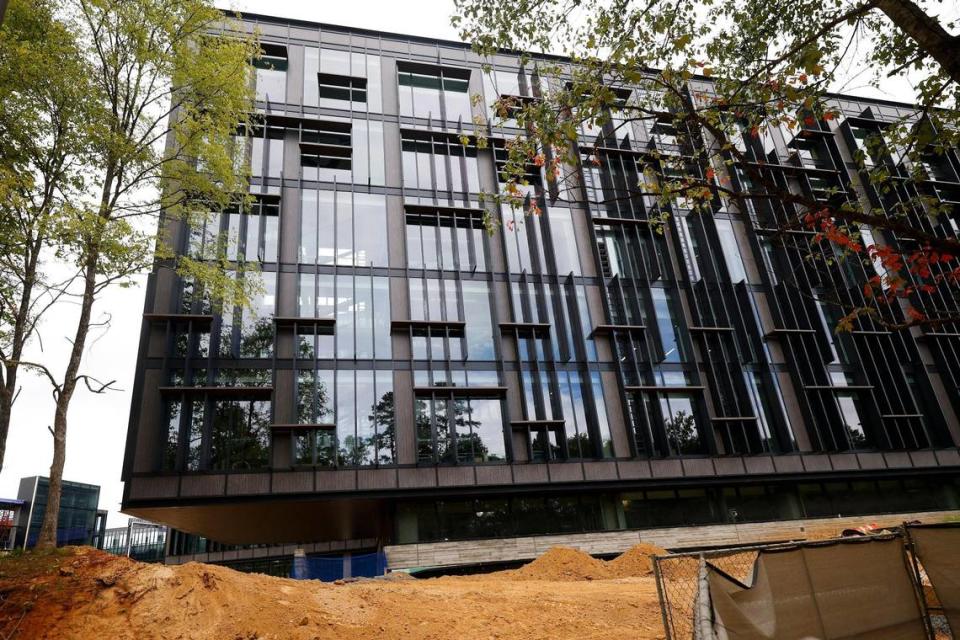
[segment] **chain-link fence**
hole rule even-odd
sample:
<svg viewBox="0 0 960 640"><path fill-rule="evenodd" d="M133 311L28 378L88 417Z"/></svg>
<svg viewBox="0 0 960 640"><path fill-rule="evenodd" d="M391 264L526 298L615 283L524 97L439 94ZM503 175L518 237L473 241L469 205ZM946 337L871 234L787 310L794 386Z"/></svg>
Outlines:
<svg viewBox="0 0 960 640"><path fill-rule="evenodd" d="M677 640L693 638L694 608L699 587L698 580L701 557L714 566L742 582L748 582L759 550L766 546L754 546L717 550L675 554L654 557L654 567L664 624L668 640Z"/></svg>

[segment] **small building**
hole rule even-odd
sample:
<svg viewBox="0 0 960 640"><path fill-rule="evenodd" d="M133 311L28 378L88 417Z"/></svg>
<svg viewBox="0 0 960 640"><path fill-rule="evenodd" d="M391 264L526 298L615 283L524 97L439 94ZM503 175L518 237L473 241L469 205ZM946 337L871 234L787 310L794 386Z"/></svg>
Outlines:
<svg viewBox="0 0 960 640"><path fill-rule="evenodd" d="M64 480L62 484L62 493L58 521L57 546L76 545L92 545L103 537L106 525L107 512L98 509L100 486ZM38 541L49 493L50 478L39 476L21 478L18 494L19 514L15 522L15 548L31 549Z"/></svg>

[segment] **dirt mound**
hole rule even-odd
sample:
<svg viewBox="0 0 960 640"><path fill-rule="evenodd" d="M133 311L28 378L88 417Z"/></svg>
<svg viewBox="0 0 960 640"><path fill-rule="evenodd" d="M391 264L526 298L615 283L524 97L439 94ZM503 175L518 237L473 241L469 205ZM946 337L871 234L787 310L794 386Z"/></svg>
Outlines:
<svg viewBox="0 0 960 640"><path fill-rule="evenodd" d="M145 564L80 547L51 554L28 554L0 559L0 637L21 640L282 640L379 640L487 638L530 640L537 638L558 639L651 640L664 637L654 581L648 577L629 581L611 580L607 564L573 549L554 548L523 569L478 576L454 576L420 580L399 578L331 584L240 573L225 567L193 563L177 566Z"/></svg>
<svg viewBox="0 0 960 640"><path fill-rule="evenodd" d="M607 562L608 567L614 577L628 577L647 576L652 574L653 568L650 556L657 555L664 555L668 553L665 549L649 543L638 543L619 556Z"/></svg>
<svg viewBox="0 0 960 640"><path fill-rule="evenodd" d="M602 580L614 577L611 571L604 562L574 548L559 546L551 548L533 561L517 570L510 572L501 572L515 579L567 581L574 580Z"/></svg>

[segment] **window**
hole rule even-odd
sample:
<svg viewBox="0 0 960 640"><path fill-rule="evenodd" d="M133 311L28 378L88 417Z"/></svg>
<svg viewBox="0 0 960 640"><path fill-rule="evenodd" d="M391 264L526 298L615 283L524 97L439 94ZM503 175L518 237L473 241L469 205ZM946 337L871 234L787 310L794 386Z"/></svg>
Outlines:
<svg viewBox="0 0 960 640"><path fill-rule="evenodd" d="M336 320L334 335L298 335L299 348L298 357L303 358L329 359L333 358L354 359L391 358L389 277L360 276L302 273L299 279L298 304L298 316L304 318L327 318Z"/></svg>
<svg viewBox="0 0 960 640"><path fill-rule="evenodd" d="M374 55L323 48L304 47L304 105L324 108L347 109L358 111L380 112L382 108L380 71L380 58Z"/></svg>
<svg viewBox="0 0 960 640"><path fill-rule="evenodd" d="M270 272L260 273L249 272L242 275L243 278L259 278L261 290L255 297L250 308L237 309L229 305L223 305L221 313L219 352L222 357L245 358L269 358L273 351L274 335L272 318L275 311L276 295L276 281L275 274Z"/></svg>
<svg viewBox="0 0 960 640"><path fill-rule="evenodd" d="M255 200L247 210L234 209L225 211L221 214L215 213L208 214L205 219L192 226L190 232L190 251L194 258L209 260L216 259L222 255L231 261L237 261L240 256L247 262L276 262L278 253L279 199L262 197Z"/></svg>
<svg viewBox="0 0 960 640"><path fill-rule="evenodd" d="M303 180L352 182L352 150L351 127L348 122L311 122L303 126L300 132L300 146Z"/></svg>
<svg viewBox="0 0 960 640"><path fill-rule="evenodd" d="M287 50L285 46L271 43L261 43L261 56L252 62L255 69L256 97L258 101L286 103L286 73L288 65Z"/></svg>
<svg viewBox="0 0 960 640"><path fill-rule="evenodd" d="M517 127L516 121L509 117L504 118L501 113L496 112L494 104L500 101L502 105L507 105L508 117L510 112L520 108L525 103L538 97L541 92L539 79L535 71L530 75L524 68L517 71L508 71L492 70L483 74L484 90L488 116L496 123L502 126Z"/></svg>
<svg viewBox="0 0 960 640"><path fill-rule="evenodd" d="M209 469L214 470L250 470L269 467L270 417L270 402L258 400L226 400L218 399L213 402L213 416L211 422L210 456Z"/></svg>
<svg viewBox="0 0 960 640"><path fill-rule="evenodd" d="M470 102L469 87L470 70L447 68L403 61L399 61L397 65L401 115L451 121L472 122L472 110Z"/></svg>
<svg viewBox="0 0 960 640"><path fill-rule="evenodd" d="M577 276L582 275L576 239L576 233L571 210L564 208L552 208L547 213L547 219L549 224L556 266L556 274L565 275L572 273Z"/></svg>
<svg viewBox="0 0 960 640"><path fill-rule="evenodd" d="M548 373L524 371L521 375L521 382L525 419L529 421L558 421L557 425L539 424L526 426L530 457L535 461L567 458L594 458L596 449L600 449L604 457L610 457L614 454L602 395L594 399L595 412L590 409L590 403L585 397L583 378L587 374L565 371L556 371L557 385L553 384ZM598 373L590 378L591 392L595 395L603 391ZM597 448L590 427L595 425L601 440Z"/></svg>
<svg viewBox="0 0 960 640"><path fill-rule="evenodd" d="M283 174L283 139L286 130L282 127L268 124L264 126L251 126L249 132L241 130L234 139L235 167L239 170L243 170L248 160L251 178L280 178Z"/></svg>
<svg viewBox="0 0 960 640"><path fill-rule="evenodd" d="M481 270L485 269L484 244L484 225L481 211L407 207L406 217L407 263L410 268L440 270Z"/></svg>
<svg viewBox="0 0 960 640"><path fill-rule="evenodd" d="M878 141L880 143L880 135L876 132L864 127L851 127L852 136L855 147L853 150L855 156L862 156L863 165L869 168L874 165L873 155L870 148L876 149Z"/></svg>
<svg viewBox="0 0 960 640"><path fill-rule="evenodd" d="M293 444L295 465L364 466L393 463L396 457L392 372L367 370L347 371L301 370L298 379L298 417L301 424L317 425L315 429L296 430Z"/></svg>
<svg viewBox="0 0 960 640"><path fill-rule="evenodd" d="M660 362L677 363L687 359L682 336L683 328L677 320L678 311L672 292L662 288L651 288L650 292L652 299L657 330L660 339L661 351Z"/></svg>
<svg viewBox="0 0 960 640"><path fill-rule="evenodd" d="M479 178L476 143L472 137L465 146L456 135L434 132L403 130L402 136L403 182L405 188L468 193L479 192Z"/></svg>
<svg viewBox="0 0 960 640"><path fill-rule="evenodd" d="M451 462L467 463L500 462L505 460L505 448L501 399L456 396L455 392L450 395L433 395L415 398L415 418L417 441L418 461L422 463Z"/></svg>
<svg viewBox="0 0 960 640"><path fill-rule="evenodd" d="M351 121L315 121L304 124L300 130L300 146L302 179L329 182L342 182L358 184L383 185L385 180L383 123L379 121L355 120Z"/></svg>
<svg viewBox="0 0 960 640"><path fill-rule="evenodd" d="M677 229L681 246L682 258L691 281L697 282L701 279L701 275L698 262L700 257L699 246L697 242L696 237L691 231L690 226L690 220L688 216L677 216Z"/></svg>
<svg viewBox="0 0 960 640"><path fill-rule="evenodd" d="M489 287L486 281L466 280L461 281L426 278L409 278L411 320L439 322L465 322L463 337L459 337L447 331L416 335L412 335L413 358L417 359L489 361L495 358Z"/></svg>
<svg viewBox="0 0 960 640"><path fill-rule="evenodd" d="M703 444L701 440L694 407L696 402L691 395L683 393L671 393L660 394L658 399L663 428L671 455L703 454ZM652 418L655 424L657 419Z"/></svg>
<svg viewBox="0 0 960 640"><path fill-rule="evenodd" d="M299 259L301 263L324 265L373 266L389 266L388 253L386 207L386 196L381 195L346 192L305 190L301 191L301 218Z"/></svg>
<svg viewBox="0 0 960 640"><path fill-rule="evenodd" d="M746 272L743 261L737 241L732 221L728 219L715 218L714 221L718 235L724 259L731 282L738 283L746 280Z"/></svg>

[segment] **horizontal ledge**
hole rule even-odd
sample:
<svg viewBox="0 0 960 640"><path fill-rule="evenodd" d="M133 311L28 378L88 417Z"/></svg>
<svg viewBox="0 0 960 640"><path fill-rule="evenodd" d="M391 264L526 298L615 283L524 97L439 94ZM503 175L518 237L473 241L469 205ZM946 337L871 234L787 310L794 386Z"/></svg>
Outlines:
<svg viewBox="0 0 960 640"><path fill-rule="evenodd" d="M503 322L498 324L501 330L510 330L519 332L546 333L550 331L551 325L548 323L534 323L512 322Z"/></svg>
<svg viewBox="0 0 960 640"><path fill-rule="evenodd" d="M917 337L943 338L960 337L960 333L956 332L926 332Z"/></svg>
<svg viewBox="0 0 960 640"><path fill-rule="evenodd" d="M441 394L464 397L471 396L501 396L506 394L507 390L506 386L472 387L468 386L464 387L448 386L419 386L414 388L414 395L420 394L424 395L431 394Z"/></svg>
<svg viewBox="0 0 960 640"><path fill-rule="evenodd" d="M315 423L311 424L289 423L276 423L270 425L271 429L276 431L285 430L326 430L331 431L336 429L336 425L331 423Z"/></svg>
<svg viewBox="0 0 960 640"><path fill-rule="evenodd" d="M333 335L335 330L336 320L328 318L311 318L289 317L274 317L274 323L277 329L292 329L303 335Z"/></svg>
<svg viewBox="0 0 960 640"><path fill-rule="evenodd" d="M553 426L561 426L565 425L565 420L516 420L510 422L511 425L517 427Z"/></svg>
<svg viewBox="0 0 960 640"><path fill-rule="evenodd" d="M639 219L614 217L593 216L592 219L595 224L635 225L648 225L652 223L649 219Z"/></svg>
<svg viewBox="0 0 960 640"><path fill-rule="evenodd" d="M205 314L188 314L166 313L144 313L143 318L149 321L162 321L185 322L192 322L200 324L212 323L214 315Z"/></svg>
<svg viewBox="0 0 960 640"><path fill-rule="evenodd" d="M417 332L422 332L431 333L435 332L439 334L444 333L449 336L454 337L461 337L464 335L466 322L462 321L437 321L415 320L395 320L391 322L391 333L410 330Z"/></svg>
<svg viewBox="0 0 960 640"><path fill-rule="evenodd" d="M755 421L759 418L755 416L715 416L710 418L711 421L716 422L726 422L749 421Z"/></svg>
<svg viewBox="0 0 960 640"><path fill-rule="evenodd" d="M271 397L273 393L273 386L267 386L258 387L252 386L162 386L159 389L162 394L170 395L175 394L202 394L228 396L249 397Z"/></svg>
<svg viewBox="0 0 960 640"><path fill-rule="evenodd" d="M871 385L847 385L843 386L825 385L806 385L802 388L809 390L829 390L833 391L856 390L871 390L875 387Z"/></svg>
<svg viewBox="0 0 960 640"><path fill-rule="evenodd" d="M924 418L924 414L881 414L881 419L891 419Z"/></svg>
<svg viewBox="0 0 960 640"><path fill-rule="evenodd" d="M688 326L687 329L692 332L733 332L736 330L732 327L720 327L698 326Z"/></svg>
<svg viewBox="0 0 960 640"><path fill-rule="evenodd" d="M772 330L764 335L764 337L771 337L779 335L790 334L815 334L817 330L813 329L802 329L798 328L796 329L778 328Z"/></svg>
<svg viewBox="0 0 960 640"><path fill-rule="evenodd" d="M628 385L623 387L625 391L648 391L671 392L682 392L704 390L705 386L668 386L646 385L636 385L630 386Z"/></svg>
<svg viewBox="0 0 960 640"><path fill-rule="evenodd" d="M604 335L613 333L618 331L627 332L642 332L646 331L646 325L625 325L605 324L595 325L591 335Z"/></svg>

